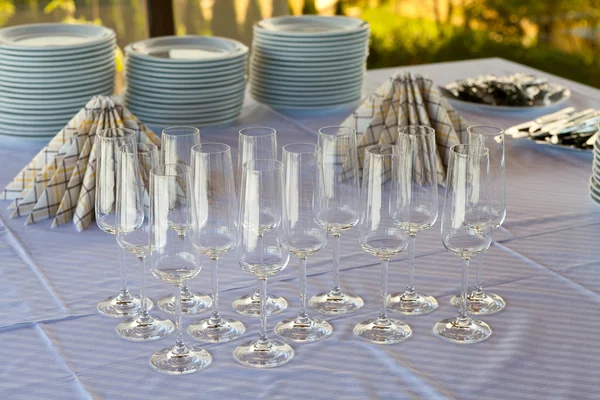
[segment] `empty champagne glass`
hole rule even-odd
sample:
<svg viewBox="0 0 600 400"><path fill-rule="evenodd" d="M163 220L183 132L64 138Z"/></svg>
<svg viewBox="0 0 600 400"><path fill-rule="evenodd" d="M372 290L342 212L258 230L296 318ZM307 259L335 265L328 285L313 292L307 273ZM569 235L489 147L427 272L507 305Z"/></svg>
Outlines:
<svg viewBox="0 0 600 400"><path fill-rule="evenodd" d="M268 339L266 325L267 320L266 305L266 288L267 278L278 273L288 265L290 255L283 195L283 164L275 160L252 160L244 164L240 192L238 230L237 259L242 269L257 276L259 280L261 302L260 319L260 332L258 340L249 341L237 347L234 352L235 359L243 365L260 368L277 367L290 361L294 355L294 351L288 344Z"/></svg>
<svg viewBox="0 0 600 400"><path fill-rule="evenodd" d="M243 170L243 166L246 162L257 159L270 159L277 160L277 139L276 130L268 127L248 127L240 130L238 140L238 151L236 175L238 184L236 185L239 191ZM252 294L242 296L233 302L233 308L240 314L249 316L258 317L260 312L260 294L258 286ZM275 315L281 313L287 308L288 304L285 298L267 294L267 315Z"/></svg>
<svg viewBox="0 0 600 400"><path fill-rule="evenodd" d="M200 132L198 128L187 126L176 126L167 128L162 131L161 142L161 164L181 164L191 166L191 150L193 146L200 144ZM209 309L212 303L212 299L207 294L199 294L192 292L185 284L180 287L182 299L182 309L184 314L197 314ZM170 314L175 314L175 308L176 296L172 294L159 299L158 304L161 309Z"/></svg>
<svg viewBox="0 0 600 400"><path fill-rule="evenodd" d="M504 132L501 128L493 126L476 125L467 128L470 144L483 146L489 149L490 174L492 203L492 228L495 229L501 226L504 221L506 213L505 170L505 155ZM468 312L475 315L487 315L496 313L503 310L505 306L505 300L498 295L483 290L482 281L483 253L474 257L476 268L476 283L473 290L469 295L467 299ZM452 304L458 307L460 303L460 295L456 295L451 300Z"/></svg>
<svg viewBox="0 0 600 400"><path fill-rule="evenodd" d="M224 342L232 340L244 333L246 329L243 323L234 319L222 317L219 311L218 272L218 260L219 256L228 252L236 246L237 230L235 224L237 216L237 201L234 188L233 171L230 148L226 144L214 143L195 145L192 149L193 193L195 201L195 222L191 230L190 237L194 250L198 253L206 256L210 259L212 280L212 315L208 318L197 321L188 327L188 332L194 339L204 342Z"/></svg>
<svg viewBox="0 0 600 400"><path fill-rule="evenodd" d="M307 257L319 251L325 246L327 238L326 228L316 223L313 205L315 201L315 181L317 174L318 157L317 146L313 144L296 143L283 146L282 158L285 170L284 194L287 218L287 229L289 233L290 253L298 257L300 266L300 310L297 317L285 319L277 324L275 330L279 335L287 339L298 342L314 342L330 336L333 330L332 326L326 321L319 318L309 317L306 311L306 293Z"/></svg>
<svg viewBox="0 0 600 400"><path fill-rule="evenodd" d="M434 129L428 126L412 125L398 128L397 144L408 145L408 193L410 193L409 214L407 221L394 221L402 226L409 232L410 238L408 249L409 272L407 288L402 292L391 294L388 300L388 307L393 310L408 315L422 315L434 311L439 304L433 296L416 291L414 283L415 243L417 233L427 229L435 223L438 213L438 189L437 170L438 160Z"/></svg>
<svg viewBox="0 0 600 400"><path fill-rule="evenodd" d="M149 243L150 249L149 266L154 276L177 287L184 285L186 281L195 277L200 271L201 265L192 249L188 234L193 222L194 202L191 191L191 168L181 164L169 164L155 167L151 170L150 181L150 238ZM176 289L176 322L177 336L175 346L160 350L150 357L150 365L160 372L168 374L189 374L207 367L212 361L211 355L202 348L186 346L183 341L181 291Z"/></svg>
<svg viewBox="0 0 600 400"><path fill-rule="evenodd" d="M136 143L135 131L129 129L121 128L109 128L96 133L96 170L95 217L97 225L102 231L116 235L116 205L118 158L118 150L121 145ZM109 297L98 303L97 308L100 313L109 317L120 318L134 316L140 311L140 299L130 294L127 288L127 273L124 258L125 251L121 250L120 255L120 266L121 288L118 295Z"/></svg>
<svg viewBox="0 0 600 400"><path fill-rule="evenodd" d="M366 320L356 325L353 331L358 338L376 344L392 344L402 342L412 335L412 330L408 325L399 320L389 318L387 314L387 286L388 266L390 258L406 249L409 242L409 236L406 229L396 222L408 223L410 201L407 171L401 164L408 156L408 146L383 145L374 145L366 148L365 153L362 182L359 234L359 241L363 249L368 253L381 259L381 308L377 318Z"/></svg>
<svg viewBox="0 0 600 400"><path fill-rule="evenodd" d="M321 128L318 135L319 157L317 184L317 200L315 204L316 220L333 235L333 286L330 291L314 295L309 302L314 309L324 314L348 314L363 306L364 302L359 296L346 292L342 292L339 279L339 243L341 233L354 227L359 222L359 169L356 142L356 133L354 129L344 126L332 126Z"/></svg>
<svg viewBox="0 0 600 400"><path fill-rule="evenodd" d="M135 341L155 340L165 337L174 331L174 324L169 320L164 318L150 316L148 306L152 301L146 297L145 259L148 253L149 234L148 229L149 203L149 178L150 172L158 163L158 148L152 144L136 143L138 144L125 144L119 148L118 159L118 169L116 201L116 233L117 241L121 248L137 256L139 267L141 308L137 317L122 321L117 327L117 333L124 339Z"/></svg>
<svg viewBox="0 0 600 400"><path fill-rule="evenodd" d="M467 313L467 291L469 262L472 256L482 253L489 248L492 237L492 219L490 177L489 170L489 149L476 145L462 145L452 146L450 150L450 158L447 176L446 193L442 217L441 235L444 246L450 251L462 258L461 300L458 318L445 319L437 323L433 329L435 334L449 341L457 343L475 343L485 340L491 335L492 331L489 325L482 321L470 318Z"/></svg>

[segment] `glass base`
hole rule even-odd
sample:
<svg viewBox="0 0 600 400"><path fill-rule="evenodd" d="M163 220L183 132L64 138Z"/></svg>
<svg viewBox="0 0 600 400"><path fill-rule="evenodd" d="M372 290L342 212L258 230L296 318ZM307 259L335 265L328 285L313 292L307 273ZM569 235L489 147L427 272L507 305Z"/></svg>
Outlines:
<svg viewBox="0 0 600 400"><path fill-rule="evenodd" d="M139 298L128 293L124 296L120 294L116 296L109 297L98 303L97 309L101 315L113 318L134 317L138 314L141 307L141 303ZM152 308L153 304L151 301L148 301L148 311Z"/></svg>
<svg viewBox="0 0 600 400"><path fill-rule="evenodd" d="M192 315L201 313L210 309L212 305L212 298L208 295L189 292L191 296L182 296L182 313L185 315ZM173 315L175 314L176 296L172 294L161 298L158 302L158 307L164 312Z"/></svg>
<svg viewBox="0 0 600 400"><path fill-rule="evenodd" d="M320 313L332 315L348 314L352 313L364 305L363 299L356 295L349 293L344 293L340 291L331 291L326 293L322 293L315 295L310 299L309 303L313 309Z"/></svg>
<svg viewBox="0 0 600 400"><path fill-rule="evenodd" d="M154 317L147 315L145 317L139 316L136 318L132 318L122 322L116 328L118 334L121 338L132 341L148 341L157 340L165 337L174 332L174 326L173 322L167 319L159 317Z"/></svg>
<svg viewBox="0 0 600 400"><path fill-rule="evenodd" d="M212 361L212 356L205 350L200 347L190 347L184 346L181 350L177 345L173 347L162 349L152 355L150 359L150 365L159 372L174 375L180 375L193 373L201 370L209 366Z"/></svg>
<svg viewBox="0 0 600 400"><path fill-rule="evenodd" d="M489 315L497 313L503 310L506 304L503 298L495 294L481 291L483 292L472 292L467 298L467 310L469 314L476 315ZM460 306L460 295L456 295L451 298L451 304L459 309Z"/></svg>
<svg viewBox="0 0 600 400"><path fill-rule="evenodd" d="M433 330L436 335L451 342L464 344L481 342L489 338L492 333L491 327L483 321L467 318L463 321L461 321L457 318L448 318L436 323Z"/></svg>
<svg viewBox="0 0 600 400"><path fill-rule="evenodd" d="M235 300L232 305L235 311L242 315L254 317L260 317L260 297L255 294L243 296ZM267 316L277 315L287 309L288 303L286 299L278 296L268 295L267 298Z"/></svg>
<svg viewBox="0 0 600 400"><path fill-rule="evenodd" d="M401 293L395 293L388 296L387 303L389 309L406 315L424 315L432 312L438 308L438 301L432 296L413 291L406 291Z"/></svg>
<svg viewBox="0 0 600 400"><path fill-rule="evenodd" d="M228 318L220 318L216 320L211 317L197 321L192 324L188 327L188 334L194 339L201 342L215 343L231 341L241 336L246 331L246 327L242 322Z"/></svg>
<svg viewBox="0 0 600 400"><path fill-rule="evenodd" d="M332 326L327 321L317 318L308 317L304 318L297 317L283 320L276 325L275 330L277 334L285 339L297 342L315 342L327 338L332 334L333 330Z"/></svg>
<svg viewBox="0 0 600 400"><path fill-rule="evenodd" d="M393 344L402 342L408 339L412 334L412 330L410 326L399 320L386 318L385 319L377 318L375 319L367 320L360 323L355 326L353 332L356 337L367 342L377 344Z"/></svg>
<svg viewBox="0 0 600 400"><path fill-rule="evenodd" d="M262 343L258 340L247 342L237 347L234 352L234 358L243 365L256 368L271 368L283 365L290 361L294 356L294 351L292 347L287 344L278 341L270 340Z"/></svg>

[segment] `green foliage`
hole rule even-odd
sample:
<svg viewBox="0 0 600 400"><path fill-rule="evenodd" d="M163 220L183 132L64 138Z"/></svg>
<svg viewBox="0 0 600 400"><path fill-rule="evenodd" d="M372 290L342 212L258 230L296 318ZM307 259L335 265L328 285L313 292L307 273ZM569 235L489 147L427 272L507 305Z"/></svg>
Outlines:
<svg viewBox="0 0 600 400"><path fill-rule="evenodd" d="M490 57L500 57L526 65L593 86L600 87L600 57L580 52L566 52L541 42L533 46L524 46L518 34L509 35L510 29L493 28L476 30L457 26L439 26L434 20L417 19L394 15L383 7L363 11L362 17L371 24L371 42L367 68L378 68ZM492 33L502 35L502 41L492 39ZM515 5L521 2L513 0Z"/></svg>

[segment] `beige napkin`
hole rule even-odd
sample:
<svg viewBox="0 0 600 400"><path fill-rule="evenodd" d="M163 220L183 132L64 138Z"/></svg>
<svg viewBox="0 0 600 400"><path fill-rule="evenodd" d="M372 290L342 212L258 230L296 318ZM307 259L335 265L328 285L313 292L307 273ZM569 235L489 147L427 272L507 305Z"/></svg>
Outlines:
<svg viewBox="0 0 600 400"><path fill-rule="evenodd" d="M357 133L357 141L359 164L362 169L365 147L375 144L395 144L399 127L409 125L422 125L431 126L436 132L436 141L438 157L438 182L444 185L449 158L449 150L451 146L465 142L467 124L441 95L437 88L431 80L420 75L398 72L384 83L377 91L358 107L342 124L354 128Z"/></svg>
<svg viewBox="0 0 600 400"><path fill-rule="evenodd" d="M160 139L123 106L121 98L115 97L95 96L71 120L6 187L0 195L0 199L14 200L8 207L14 210L11 218L28 215L25 225L49 218L54 218L52 228L72 221L79 232L92 224L94 213L95 179L96 150L94 145L96 132L103 129L117 127L126 127L135 131L139 142L160 144Z"/></svg>

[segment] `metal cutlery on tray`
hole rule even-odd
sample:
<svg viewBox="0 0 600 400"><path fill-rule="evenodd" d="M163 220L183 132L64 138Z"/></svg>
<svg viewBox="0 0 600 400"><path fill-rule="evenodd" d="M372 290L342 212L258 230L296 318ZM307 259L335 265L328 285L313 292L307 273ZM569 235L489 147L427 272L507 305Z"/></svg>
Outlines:
<svg viewBox="0 0 600 400"><path fill-rule="evenodd" d="M537 142L565 147L581 149L592 149L598 135L598 129L597 125L600 121L600 110L588 109L578 111L573 107L568 107L561 110L509 128L506 132L515 138L522 138L526 137Z"/></svg>

